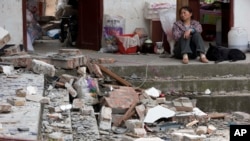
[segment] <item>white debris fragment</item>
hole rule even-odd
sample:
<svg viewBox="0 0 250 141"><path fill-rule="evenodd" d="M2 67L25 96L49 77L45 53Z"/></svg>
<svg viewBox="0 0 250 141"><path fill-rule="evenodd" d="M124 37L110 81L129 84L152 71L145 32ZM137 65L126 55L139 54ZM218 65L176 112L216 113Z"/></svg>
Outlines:
<svg viewBox="0 0 250 141"><path fill-rule="evenodd" d="M211 90L210 89L206 89L205 92L206 95L210 95L211 94Z"/></svg>
<svg viewBox="0 0 250 141"><path fill-rule="evenodd" d="M146 94L152 97L156 98L160 96L161 92L161 91L153 87L151 88L150 88L146 90L145 91Z"/></svg>
<svg viewBox="0 0 250 141"><path fill-rule="evenodd" d="M153 108L149 109L144 120L145 123L153 123L157 120L161 118L169 118L174 116L175 114L175 112L166 108L163 107L159 105Z"/></svg>

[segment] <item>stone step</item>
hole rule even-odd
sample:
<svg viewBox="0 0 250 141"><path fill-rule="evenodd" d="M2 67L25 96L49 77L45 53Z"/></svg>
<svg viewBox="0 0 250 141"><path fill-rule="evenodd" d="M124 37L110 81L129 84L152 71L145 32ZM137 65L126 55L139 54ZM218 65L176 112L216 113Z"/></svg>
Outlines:
<svg viewBox="0 0 250 141"><path fill-rule="evenodd" d="M223 62L225 63L213 64L194 64L182 65L178 64L166 65L147 65L127 66L108 66L109 69L114 72L121 76L132 76L130 75L135 74L139 77L143 77L147 76L148 78L161 77L173 77L190 76L205 77L209 77L229 75L234 75L234 76L250 74L250 67L249 63L237 63Z"/></svg>
<svg viewBox="0 0 250 141"><path fill-rule="evenodd" d="M209 112L228 112L228 113L236 111L240 111L250 113L250 103L249 105L250 97L250 93L232 92L231 93L225 94L220 94L202 95L191 95L189 96L185 95L185 97L189 97L191 99L195 99L197 100L196 107L199 107L202 111ZM167 100L172 100L177 97L180 97L180 95L176 96L166 96Z"/></svg>
<svg viewBox="0 0 250 141"><path fill-rule="evenodd" d="M146 89L152 87L154 87L161 90L166 92L173 91L194 92L202 93L203 92L208 89L213 92L218 92L223 91L227 92L236 91L243 92L250 91L250 79L249 77L241 76L236 77L232 76L227 77L217 77L201 78L197 77L191 78L184 79L186 78L174 79L170 78L168 79L158 78L154 79L150 79L142 80L144 79L138 80L127 80L132 83L134 87L139 87Z"/></svg>

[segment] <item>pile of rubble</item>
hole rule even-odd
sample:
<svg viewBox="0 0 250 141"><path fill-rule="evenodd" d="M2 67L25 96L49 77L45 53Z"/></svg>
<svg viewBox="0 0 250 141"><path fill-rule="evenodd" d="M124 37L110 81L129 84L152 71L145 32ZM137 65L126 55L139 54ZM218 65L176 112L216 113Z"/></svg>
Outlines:
<svg viewBox="0 0 250 141"><path fill-rule="evenodd" d="M1 57L1 63L0 67L2 72L10 76L14 68L20 67L24 67L36 74L44 74L46 82L45 84L46 88L43 96L38 98L31 95L29 99L41 103L43 108L41 126L40 140L88 140L141 141L166 141L170 140L179 141L218 141L229 140L229 125L234 124L248 123L250 119L250 114L240 112L228 113L205 113L196 106L196 100L185 97L177 97L170 101L166 100L169 95L165 94L160 90L153 87L145 89L136 88L129 82L108 69L102 64L107 63L113 63L115 60L111 58L104 58L94 59L84 55L77 49L60 49L57 54L44 57L31 55L24 52L18 52L18 46L7 48L5 56ZM77 74L58 74L57 70L62 68L72 70L76 70ZM0 112L11 112L10 108L6 111L6 106L2 104L0 108ZM15 103L13 100L8 100L8 105L17 106L22 106Z"/></svg>

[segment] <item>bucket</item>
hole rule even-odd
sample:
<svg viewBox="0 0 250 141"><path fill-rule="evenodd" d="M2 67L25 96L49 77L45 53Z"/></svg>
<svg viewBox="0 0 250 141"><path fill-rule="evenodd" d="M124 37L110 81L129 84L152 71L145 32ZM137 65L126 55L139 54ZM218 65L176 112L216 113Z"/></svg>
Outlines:
<svg viewBox="0 0 250 141"><path fill-rule="evenodd" d="M228 47L231 48L235 48L240 50L244 52L247 52L248 50L248 35L247 31L243 28L239 27L232 27L230 31L228 33Z"/></svg>

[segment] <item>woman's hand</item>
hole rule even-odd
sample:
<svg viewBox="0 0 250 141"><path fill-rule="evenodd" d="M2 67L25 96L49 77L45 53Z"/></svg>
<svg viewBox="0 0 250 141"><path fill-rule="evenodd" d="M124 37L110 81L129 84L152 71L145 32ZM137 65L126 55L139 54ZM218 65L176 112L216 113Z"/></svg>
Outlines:
<svg viewBox="0 0 250 141"><path fill-rule="evenodd" d="M191 31L191 29L187 30L186 30L184 34L184 39L186 39L190 38L191 34L192 29Z"/></svg>

